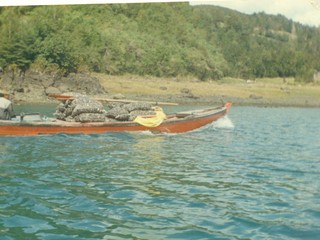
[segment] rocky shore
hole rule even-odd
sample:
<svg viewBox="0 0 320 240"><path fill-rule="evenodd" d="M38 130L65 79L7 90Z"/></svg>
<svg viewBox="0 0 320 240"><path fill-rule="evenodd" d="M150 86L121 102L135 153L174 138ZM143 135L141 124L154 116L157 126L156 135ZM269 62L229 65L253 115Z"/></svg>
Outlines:
<svg viewBox="0 0 320 240"><path fill-rule="evenodd" d="M163 83L159 86L159 80L150 81L146 78L138 81L139 80L130 78L123 80L124 78L120 78L122 81L117 82L117 78L113 78L108 81L102 80L105 78L100 75L86 73L70 74L67 76L59 76L55 74L47 74L34 71L28 71L23 75L8 73L2 73L0 76L0 89L10 92L14 104L27 103L57 103L58 101L49 96L52 94L59 94L71 92L79 93L94 97L121 99L131 99L160 102L171 102L183 104L219 104L224 101L231 101L235 105L274 106L320 107L320 90L319 86L315 89L312 94L290 94L295 91L293 90L282 95L284 96L267 97L260 95L255 89L260 90L259 86L250 89L247 85L240 85L234 86L231 84L224 86L232 93L228 94L216 88L209 93L203 91L208 89L208 83L200 83L188 82L176 83L173 88L171 83ZM240 88L245 88L251 90L246 94L236 94L231 90ZM146 91L139 91L139 85L141 88L147 84L151 85L150 90ZM119 84L117 90L112 86ZM278 91L284 91L282 88ZM316 93L319 89L319 94Z"/></svg>
<svg viewBox="0 0 320 240"><path fill-rule="evenodd" d="M75 92L84 93L89 95L106 94L105 90L100 84L98 79L87 74L70 74L67 76L61 76L58 74L53 74L43 73L36 71L28 71L24 74L10 72L0 74L0 89L9 92L13 101L16 103L44 103L56 101L48 96L52 94L59 94L67 92Z"/></svg>

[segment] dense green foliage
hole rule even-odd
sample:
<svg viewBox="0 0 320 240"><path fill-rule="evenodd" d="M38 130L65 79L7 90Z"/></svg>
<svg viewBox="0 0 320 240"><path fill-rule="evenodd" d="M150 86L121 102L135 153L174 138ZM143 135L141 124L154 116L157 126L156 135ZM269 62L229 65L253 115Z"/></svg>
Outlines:
<svg viewBox="0 0 320 240"><path fill-rule="evenodd" d="M224 76L245 78L264 77L293 77L305 81L310 81L314 72L320 70L320 29L296 23L280 15L273 16L262 13L247 15L235 11L213 6L191 6L186 3L146 3L138 4L82 5L60 6L18 7L0 7L0 66L5 67L13 66L25 72L31 65L43 68L55 67L67 73L86 70L117 75L126 73L142 75L164 76L194 76L202 80L209 79L219 79Z"/></svg>

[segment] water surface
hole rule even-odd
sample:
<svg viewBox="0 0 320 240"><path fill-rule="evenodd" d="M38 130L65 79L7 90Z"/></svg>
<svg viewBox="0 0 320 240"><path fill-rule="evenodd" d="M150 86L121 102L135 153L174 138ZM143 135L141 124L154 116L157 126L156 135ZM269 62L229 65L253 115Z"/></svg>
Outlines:
<svg viewBox="0 0 320 240"><path fill-rule="evenodd" d="M184 134L166 135L153 135L149 133L110 133L98 135L63 135L28 137L0 137L0 239L164 239L318 239L320 235L320 134L319 126L320 118L320 109L234 107L227 118L198 131Z"/></svg>

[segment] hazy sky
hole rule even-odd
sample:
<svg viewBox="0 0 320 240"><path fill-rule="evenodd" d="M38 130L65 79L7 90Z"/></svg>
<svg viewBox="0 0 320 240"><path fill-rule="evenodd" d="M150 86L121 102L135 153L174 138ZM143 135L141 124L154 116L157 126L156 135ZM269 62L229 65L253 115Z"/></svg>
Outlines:
<svg viewBox="0 0 320 240"><path fill-rule="evenodd" d="M292 20L297 21L301 23L310 25L315 26L320 26L320 0L192 0L191 3L209 3L211 4L225 7L249 14L256 12L261 12L263 11L268 14L281 14ZM105 3L119 3L150 2L180 2L184 0L148 0L79 0L54 0L56 1L48 0L0 0L0 6L13 5L39 5L62 4L76 4Z"/></svg>
<svg viewBox="0 0 320 240"><path fill-rule="evenodd" d="M305 24L316 26L320 26L320 0L214 0L204 1L198 0L200 1L192 1L192 3L209 3L220 6L225 7L249 14L256 12L261 12L263 11L268 14L281 14L292 20Z"/></svg>

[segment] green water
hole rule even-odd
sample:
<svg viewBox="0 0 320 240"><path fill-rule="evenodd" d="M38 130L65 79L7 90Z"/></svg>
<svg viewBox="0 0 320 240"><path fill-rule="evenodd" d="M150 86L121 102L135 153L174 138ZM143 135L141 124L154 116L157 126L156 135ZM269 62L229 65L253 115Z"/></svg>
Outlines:
<svg viewBox="0 0 320 240"><path fill-rule="evenodd" d="M28 137L0 137L0 239L145 239L317 239L320 235L320 132L319 128L320 116L319 109L234 107L228 117L199 131L184 134L168 135L153 135L149 133L110 133L98 135L63 135ZM36 107L43 112L52 112L52 106Z"/></svg>

